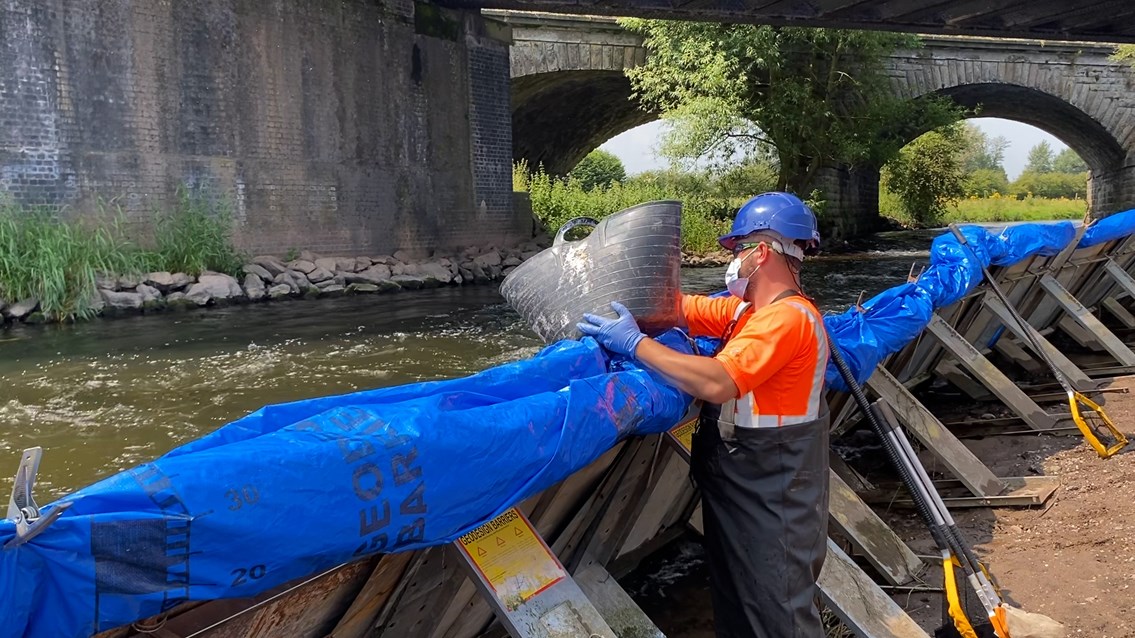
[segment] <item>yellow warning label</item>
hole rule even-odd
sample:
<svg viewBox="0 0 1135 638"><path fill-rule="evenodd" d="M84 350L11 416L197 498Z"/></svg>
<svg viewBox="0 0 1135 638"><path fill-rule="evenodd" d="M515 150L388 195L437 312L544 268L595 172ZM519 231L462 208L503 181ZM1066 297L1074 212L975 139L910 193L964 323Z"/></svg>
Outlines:
<svg viewBox="0 0 1135 638"><path fill-rule="evenodd" d="M696 419L679 424L669 431L672 436L689 452L692 448L692 438L696 423Z"/></svg>
<svg viewBox="0 0 1135 638"><path fill-rule="evenodd" d="M562 580L567 575L562 566L535 532L527 521L515 508L511 508L496 518L461 537L458 541L459 546L469 557L483 577L509 610L513 610L542 591Z"/></svg>

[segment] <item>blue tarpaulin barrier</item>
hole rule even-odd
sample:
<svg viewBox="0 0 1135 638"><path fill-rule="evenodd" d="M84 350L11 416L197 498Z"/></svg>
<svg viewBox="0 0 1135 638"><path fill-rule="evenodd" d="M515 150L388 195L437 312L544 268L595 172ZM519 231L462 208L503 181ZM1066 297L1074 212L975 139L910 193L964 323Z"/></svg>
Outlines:
<svg viewBox="0 0 1135 638"><path fill-rule="evenodd" d="M686 412L692 399L630 362L610 360L592 339L554 343L531 359L495 367L472 376L267 406L150 462L86 487L44 508L45 515L64 502L72 505L48 529L27 543L0 553L0 636L82 637L157 614L185 601L252 596L276 586L370 554L409 550L447 543L591 463L623 438L669 430ZM929 266L917 282L888 289L865 303L866 310L826 316L824 323L857 377L864 381L883 357L902 348L925 328L933 310L954 303L981 281L981 268L950 234L934 239ZM982 263L1000 265L1059 251L1075 235L1072 223L1014 225L993 236L972 225L963 230ZM1135 210L1101 220L1084 235L1082 246L1135 232ZM660 339L679 351L692 352L684 335L674 329ZM1 520L0 547L17 534L13 521ZM833 387L843 389L833 365L826 378Z"/></svg>
<svg viewBox="0 0 1135 638"><path fill-rule="evenodd" d="M533 358L488 369L473 376L268 406L155 460L96 483L55 502L73 504L40 535L18 548L0 551L0 635L57 638L85 636L160 613L184 601L251 596L275 586L373 553L403 551L450 542L525 498L555 484L590 463L623 438L666 431L684 416L692 399L629 363L611 362L593 339L554 343ZM692 352L683 334L675 330L660 339L681 352ZM14 537L14 523L0 520L0 546Z"/></svg>
<svg viewBox="0 0 1135 638"><path fill-rule="evenodd" d="M1008 225L994 235L980 226L966 225L960 227L969 247L962 246L949 231L935 238L930 248L930 263L915 283L902 284L884 291L863 303L864 313L852 307L842 314L825 316L825 326L857 380L863 383L885 357L902 349L925 329L934 311L959 301L983 280L982 267L1010 265L1036 255L1053 255L1074 239L1076 228L1071 221L1048 223L1032 223ZM1135 209L1112 215L1097 221L1086 230L1077 246L1082 248L1127 236L1135 232ZM829 363L825 378L830 388L842 391L848 390L833 361Z"/></svg>

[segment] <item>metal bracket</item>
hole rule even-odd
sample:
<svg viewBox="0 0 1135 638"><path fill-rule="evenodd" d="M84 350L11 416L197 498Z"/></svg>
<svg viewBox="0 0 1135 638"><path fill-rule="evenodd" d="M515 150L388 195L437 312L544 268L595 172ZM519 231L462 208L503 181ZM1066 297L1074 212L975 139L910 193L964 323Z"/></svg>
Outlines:
<svg viewBox="0 0 1135 638"><path fill-rule="evenodd" d="M29 541L42 532L74 503L67 502L56 505L45 517L35 501L33 493L35 481L43 451L41 447L25 449L15 476L13 493L10 498L6 518L16 523L16 535L5 543L3 549L12 549Z"/></svg>

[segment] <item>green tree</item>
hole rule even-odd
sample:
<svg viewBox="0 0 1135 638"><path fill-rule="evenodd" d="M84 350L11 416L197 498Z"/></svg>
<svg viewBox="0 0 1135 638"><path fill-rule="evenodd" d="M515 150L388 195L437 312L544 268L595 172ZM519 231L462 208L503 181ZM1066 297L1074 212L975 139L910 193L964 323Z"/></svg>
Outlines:
<svg viewBox="0 0 1135 638"><path fill-rule="evenodd" d="M1004 172L1003 167L1004 151L1010 144L1007 139L1001 136L988 138L982 130L967 121L962 132L961 137L964 150L962 158L963 170L970 172L982 169L997 170Z"/></svg>
<svg viewBox="0 0 1135 638"><path fill-rule="evenodd" d="M596 187L608 187L612 182L622 183L626 178L625 169L620 159L612 153L599 149L595 149L582 159L570 172L570 176L580 182L584 190L591 190Z"/></svg>
<svg viewBox="0 0 1135 638"><path fill-rule="evenodd" d="M994 194L1007 195L1012 191L1004 169L980 168L966 173L963 182L964 196L988 197Z"/></svg>
<svg viewBox="0 0 1135 638"><path fill-rule="evenodd" d="M1049 173L1053 171L1053 152L1051 147L1047 141L1043 140L1031 148L1028 153L1026 166L1023 172L1039 173L1037 174Z"/></svg>
<svg viewBox="0 0 1135 638"><path fill-rule="evenodd" d="M721 165L742 159L777 158L779 189L810 194L816 171L827 165L880 165L898 152L913 131L924 131L959 119L961 110L944 98L925 98L913 101L896 97L883 70L882 58L897 48L919 46L916 36L879 32L627 19L623 26L642 35L650 54L644 64L627 71L637 97L649 108L658 110L672 125L660 150L676 161L698 160Z"/></svg>
<svg viewBox="0 0 1135 638"><path fill-rule="evenodd" d="M1066 148L1056 155L1052 163L1053 172L1071 174L1087 172L1088 167L1078 154L1069 148Z"/></svg>
<svg viewBox="0 0 1135 638"><path fill-rule="evenodd" d="M1011 186L1012 194L1020 200L1027 197L1054 198L1064 197L1070 199L1086 197L1087 185L1087 173L1039 173L1025 170Z"/></svg>
<svg viewBox="0 0 1135 638"><path fill-rule="evenodd" d="M964 127L952 124L924 134L903 148L898 155L885 165L881 173L881 186L897 195L902 214L917 225L928 226L938 224L949 205L965 194L964 181L966 176L962 166L961 150Z"/></svg>

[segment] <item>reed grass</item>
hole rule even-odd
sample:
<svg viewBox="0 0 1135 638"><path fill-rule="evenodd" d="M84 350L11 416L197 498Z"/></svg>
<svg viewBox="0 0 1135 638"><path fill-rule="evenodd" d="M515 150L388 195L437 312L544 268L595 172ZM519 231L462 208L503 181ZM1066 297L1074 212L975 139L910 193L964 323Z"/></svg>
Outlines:
<svg viewBox="0 0 1135 638"><path fill-rule="evenodd" d="M180 195L176 207L158 216L154 226L154 246L143 246L129 235L120 209L109 210L100 202L97 214L87 217L71 216L66 210L18 205L10 201L0 201L0 298L11 303L34 297L40 304L40 310L49 321L67 321L88 318L95 313L99 301L96 281L98 276L139 275L157 270L165 270L196 275L205 269L236 274L242 265L241 256L231 245L229 218L223 211L217 212L204 203L186 195Z"/></svg>

